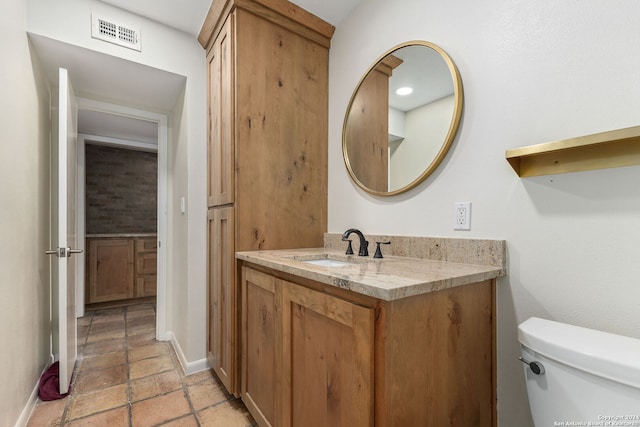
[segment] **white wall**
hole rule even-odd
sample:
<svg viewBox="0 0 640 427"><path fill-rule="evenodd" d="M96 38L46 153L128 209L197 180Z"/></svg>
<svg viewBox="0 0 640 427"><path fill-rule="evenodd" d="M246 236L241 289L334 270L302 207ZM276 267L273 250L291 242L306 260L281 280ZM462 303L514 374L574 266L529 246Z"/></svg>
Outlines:
<svg viewBox="0 0 640 427"><path fill-rule="evenodd" d="M0 388L0 426L14 426L26 405L40 374L50 361L50 329L49 259L43 253L49 246L49 87L41 68L36 59L31 57L25 29L26 12L23 0L8 0L3 2L0 18L0 50L3 54L0 78L3 82L0 100L0 211L0 325L2 325L0 359L0 381L4 386Z"/></svg>
<svg viewBox="0 0 640 427"><path fill-rule="evenodd" d="M354 225L367 233L507 239L509 252L508 277L498 281L498 398L499 426L532 426L518 353L517 324L533 315L640 338L640 188L640 166L520 179L505 160L505 149L639 125L640 97L640 34L637 30L640 4L634 0L612 3L594 0L519 2L496 0L477 2L421 0L367 0L357 7L337 28L330 53L329 186L329 231L336 233ZM423 39L440 45L460 68L466 100L459 135L438 171L413 191L393 198L370 197L350 182L341 157L341 128L348 101L361 75L380 54L395 45L411 39ZM472 231L464 232L452 230L455 201L472 201Z"/></svg>
<svg viewBox="0 0 640 427"><path fill-rule="evenodd" d="M168 316L171 322L169 326L188 362L202 360L205 356L206 235L206 68L205 53L194 37L95 0L61 0L54 2L39 0L27 0L28 10L27 30L31 32L67 43L114 56L187 77L185 93L172 113L169 148L170 158L169 223L168 262L171 267L167 287L171 293L168 299ZM90 38L91 12L131 25L139 26L142 34L142 53ZM186 198L188 209L185 215L174 215L181 196Z"/></svg>
<svg viewBox="0 0 640 427"><path fill-rule="evenodd" d="M451 95L414 109L405 113L405 124L404 139L390 155L390 189L399 189L411 183L420 176L436 157L442 146L442 142L446 139L449 129L454 109L455 96Z"/></svg>

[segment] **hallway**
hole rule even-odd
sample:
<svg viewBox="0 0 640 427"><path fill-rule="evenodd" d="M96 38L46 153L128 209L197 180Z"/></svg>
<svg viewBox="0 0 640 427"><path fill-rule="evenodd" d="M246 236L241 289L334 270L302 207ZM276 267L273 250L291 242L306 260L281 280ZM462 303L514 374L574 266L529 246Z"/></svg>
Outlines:
<svg viewBox="0 0 640 427"><path fill-rule="evenodd" d="M151 303L91 311L78 320L78 356L71 387L72 393L64 399L48 402L39 401L27 427L124 426L134 427L155 426L203 426L245 427L256 425L241 401L228 394L208 369L186 377L170 343L155 341L155 308Z"/></svg>

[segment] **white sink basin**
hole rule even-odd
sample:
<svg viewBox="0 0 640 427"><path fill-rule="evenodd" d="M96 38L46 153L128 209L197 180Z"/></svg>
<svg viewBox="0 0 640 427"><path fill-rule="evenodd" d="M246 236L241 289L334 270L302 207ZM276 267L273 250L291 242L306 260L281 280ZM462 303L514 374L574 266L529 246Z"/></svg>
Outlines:
<svg viewBox="0 0 640 427"><path fill-rule="evenodd" d="M316 259L300 261L309 264L316 265L324 267L339 267L355 265L352 263L330 259Z"/></svg>

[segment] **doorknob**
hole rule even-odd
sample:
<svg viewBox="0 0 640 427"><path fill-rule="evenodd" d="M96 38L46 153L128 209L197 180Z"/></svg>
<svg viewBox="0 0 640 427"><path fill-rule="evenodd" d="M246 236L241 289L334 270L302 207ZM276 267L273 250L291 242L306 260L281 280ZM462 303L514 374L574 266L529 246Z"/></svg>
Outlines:
<svg viewBox="0 0 640 427"><path fill-rule="evenodd" d="M83 251L84 250L80 249L62 248L58 248L54 250L47 250L46 249L45 254L51 255L55 255L60 258L69 257L73 254L76 253L82 253Z"/></svg>

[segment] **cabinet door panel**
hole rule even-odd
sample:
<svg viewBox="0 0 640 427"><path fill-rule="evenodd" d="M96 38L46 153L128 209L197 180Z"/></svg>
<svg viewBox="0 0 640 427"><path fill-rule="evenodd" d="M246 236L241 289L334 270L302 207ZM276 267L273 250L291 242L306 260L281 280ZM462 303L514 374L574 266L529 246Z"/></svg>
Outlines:
<svg viewBox="0 0 640 427"><path fill-rule="evenodd" d="M241 270L243 275L242 288L242 326L243 330L242 347L242 399L256 419L259 425L278 425L277 418L279 399L280 376L282 352L280 348L281 344L281 332L278 325L279 319L279 299L281 294L277 279L272 276L245 267Z"/></svg>
<svg viewBox="0 0 640 427"><path fill-rule="evenodd" d="M94 303L112 301L134 297L134 245L132 239L97 239L89 241L89 292L88 303Z"/></svg>
<svg viewBox="0 0 640 427"><path fill-rule="evenodd" d="M157 256L156 252L147 252L145 253L140 253L136 254L136 275L152 275L156 274L157 268Z"/></svg>
<svg viewBox="0 0 640 427"><path fill-rule="evenodd" d="M373 310L353 304L337 298L285 282L283 288L283 305L284 379L284 426L373 426L373 351L374 327Z"/></svg>
<svg viewBox="0 0 640 427"><path fill-rule="evenodd" d="M137 253L144 252L157 252L157 242L156 238L146 238L142 239L135 239L135 249Z"/></svg>
<svg viewBox="0 0 640 427"><path fill-rule="evenodd" d="M141 276L136 276L136 297L142 297L157 296L157 280L156 275L145 275Z"/></svg>
<svg viewBox="0 0 640 427"><path fill-rule="evenodd" d="M229 17L215 41L208 58L209 62L208 82L209 90L209 189L208 206L216 206L234 203L234 168L233 99L232 36L233 14Z"/></svg>
<svg viewBox="0 0 640 427"><path fill-rule="evenodd" d="M207 345L209 362L220 379L230 393L234 393L234 369L236 365L234 358L235 333L236 299L234 243L234 207L214 208L209 211L209 250L208 325L208 336Z"/></svg>

